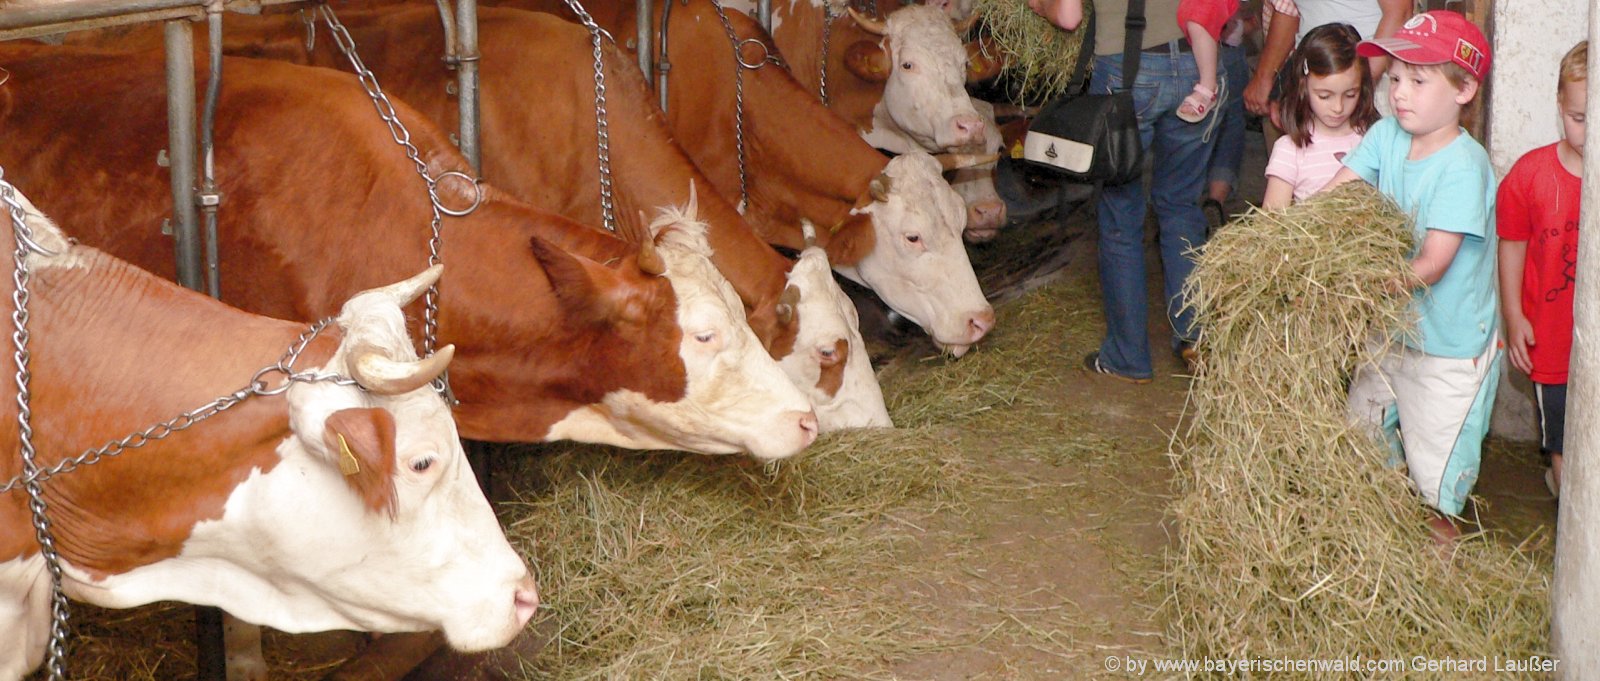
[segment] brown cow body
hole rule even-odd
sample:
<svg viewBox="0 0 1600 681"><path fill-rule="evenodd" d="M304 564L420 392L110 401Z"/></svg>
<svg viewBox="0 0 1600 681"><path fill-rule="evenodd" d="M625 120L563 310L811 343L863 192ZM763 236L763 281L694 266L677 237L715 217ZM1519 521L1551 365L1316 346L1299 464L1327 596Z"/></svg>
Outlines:
<svg viewBox="0 0 1600 681"><path fill-rule="evenodd" d="M635 447L669 447L717 453L747 450L769 459L793 454L814 438L814 417L792 386L760 386L788 426L754 413L723 414L705 407L769 378L766 368L743 377L709 363L718 379L689 382L684 351L695 346L683 329L681 280L642 272L628 243L500 196L491 188L482 206L467 218L446 220L442 260L462 263L441 282L439 339L459 346L450 382L461 403L455 413L463 436L496 442L577 439ZM223 299L275 317L317 318L364 285L398 278L427 261L428 209L422 181L393 142L351 76L285 64L228 59L217 131L220 190L227 199L220 215ZM78 225L133 224L144 228L81 234L83 238L159 273L171 274L171 246L153 232L169 209L165 173L153 163L166 135L160 55L117 55L26 45L5 45L0 54L13 74L0 149L64 219ZM395 103L435 173L466 165L421 115ZM466 206L472 198L448 183L440 185L447 205ZM746 356L736 338L718 337L731 355ZM685 418L718 419L713 423L683 423ZM96 201L75 201L88 190ZM540 244L555 244L573 256Z"/></svg>

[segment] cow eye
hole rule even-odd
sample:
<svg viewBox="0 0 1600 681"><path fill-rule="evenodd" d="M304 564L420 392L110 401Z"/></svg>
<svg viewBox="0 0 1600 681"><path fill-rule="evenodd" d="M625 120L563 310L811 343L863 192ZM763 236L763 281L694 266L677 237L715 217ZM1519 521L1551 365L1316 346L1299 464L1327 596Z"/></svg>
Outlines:
<svg viewBox="0 0 1600 681"><path fill-rule="evenodd" d="M913 63L908 61L901 64L903 69L908 70L913 69Z"/></svg>
<svg viewBox="0 0 1600 681"><path fill-rule="evenodd" d="M694 339L698 342L703 344L712 342L715 339L716 335L714 331L706 331L694 335Z"/></svg>
<svg viewBox="0 0 1600 681"><path fill-rule="evenodd" d="M914 234L909 234L905 237L908 242L915 244L920 242L921 238L919 234L912 233Z"/></svg>
<svg viewBox="0 0 1600 681"><path fill-rule="evenodd" d="M435 460L433 456L424 456L412 461L410 466L413 471L419 473L424 473L434 464Z"/></svg>

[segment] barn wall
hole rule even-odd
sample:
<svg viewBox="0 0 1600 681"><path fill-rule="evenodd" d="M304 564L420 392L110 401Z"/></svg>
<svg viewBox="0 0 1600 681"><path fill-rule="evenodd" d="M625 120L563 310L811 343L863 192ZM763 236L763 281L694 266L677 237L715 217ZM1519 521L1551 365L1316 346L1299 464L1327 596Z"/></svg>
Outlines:
<svg viewBox="0 0 1600 681"><path fill-rule="evenodd" d="M1576 43L1586 38L1590 10L1587 0L1497 0L1489 10L1491 17L1492 68L1487 120L1488 151L1498 177L1503 177L1515 161L1527 151L1556 141L1561 133L1555 98L1559 59ZM1509 381L1502 382L1496 405L1492 429L1495 434L1516 440L1535 441L1537 433L1535 411L1531 396L1531 386L1521 372L1510 370Z"/></svg>

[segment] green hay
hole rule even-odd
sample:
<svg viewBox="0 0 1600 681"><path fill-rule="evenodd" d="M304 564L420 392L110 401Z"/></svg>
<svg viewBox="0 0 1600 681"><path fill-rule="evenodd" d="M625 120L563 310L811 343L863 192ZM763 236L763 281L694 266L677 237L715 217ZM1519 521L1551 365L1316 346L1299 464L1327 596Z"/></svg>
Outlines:
<svg viewBox="0 0 1600 681"><path fill-rule="evenodd" d="M1401 471L1386 466L1387 449L1345 419L1345 382L1375 333L1406 327L1405 300L1383 294L1386 284L1409 272L1410 228L1403 213L1364 183L1351 183L1329 194L1281 212L1253 211L1215 235L1200 256L1186 293L1198 312L1202 364L1191 390L1191 422L1173 445L1181 497L1173 507L1181 525L1178 548L1168 557L1167 600L1162 606L1170 638L1188 658L1390 659L1530 656L1547 652L1550 545L1541 534L1515 548L1485 533L1465 537L1448 561L1437 552L1425 524L1429 514ZM1394 678L1438 675L1406 669ZM1327 678L1329 674L1286 674L1282 677Z"/></svg>
<svg viewBox="0 0 1600 681"><path fill-rule="evenodd" d="M1065 91L1077 74L1078 61L1086 32L1081 26L1086 26L1094 10L1092 2L1084 1L1084 23L1075 31L1064 31L1031 11L1025 2L1014 0L978 0L973 11L982 16L996 47L1006 60L1005 75L1017 81L1016 104L1036 98L1049 99Z"/></svg>

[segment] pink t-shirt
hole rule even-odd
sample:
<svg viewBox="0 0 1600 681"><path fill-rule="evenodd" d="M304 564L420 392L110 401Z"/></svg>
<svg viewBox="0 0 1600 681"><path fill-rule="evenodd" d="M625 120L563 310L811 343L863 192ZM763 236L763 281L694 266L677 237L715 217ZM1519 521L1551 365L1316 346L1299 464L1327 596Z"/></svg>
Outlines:
<svg viewBox="0 0 1600 681"><path fill-rule="evenodd" d="M1322 139L1313 134L1311 141L1306 147L1296 147L1288 135L1280 137L1275 143L1264 174L1269 177L1277 177L1289 183L1293 189L1293 200L1298 203L1323 188L1341 168L1343 158L1359 144L1362 138L1361 133L1351 133L1346 135Z"/></svg>

